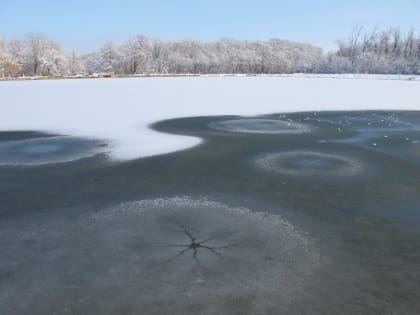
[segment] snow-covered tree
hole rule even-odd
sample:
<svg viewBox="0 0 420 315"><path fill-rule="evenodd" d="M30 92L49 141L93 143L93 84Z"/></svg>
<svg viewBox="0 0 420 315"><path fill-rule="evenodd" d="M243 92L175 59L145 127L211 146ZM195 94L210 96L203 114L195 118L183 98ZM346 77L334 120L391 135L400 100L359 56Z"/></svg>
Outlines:
<svg viewBox="0 0 420 315"><path fill-rule="evenodd" d="M20 70L20 72L15 76L23 76L24 74L25 54L25 50L24 43L19 40L12 40L7 43L7 51L11 59L17 65Z"/></svg>
<svg viewBox="0 0 420 315"><path fill-rule="evenodd" d="M118 55L116 50L113 44L112 43L108 43L101 47L99 54L100 58L99 61L99 70L102 72L108 72L106 73L116 72L118 59Z"/></svg>
<svg viewBox="0 0 420 315"><path fill-rule="evenodd" d="M139 35L134 39L128 41L120 50L120 54L122 62L123 68L124 73L132 74L143 73L148 72L152 53L151 47L149 43L149 39L143 35Z"/></svg>
<svg viewBox="0 0 420 315"><path fill-rule="evenodd" d="M9 54L6 48L6 44L4 40L0 36L0 77L16 77L20 75L22 71L22 67L15 58Z"/></svg>
<svg viewBox="0 0 420 315"><path fill-rule="evenodd" d="M40 59L40 74L47 76L55 76L68 74L68 61L66 56L61 52L61 47L56 43L51 41L47 41L43 44L45 45L43 53Z"/></svg>
<svg viewBox="0 0 420 315"><path fill-rule="evenodd" d="M14 40L0 44L0 75L44 75L48 76L102 73L129 74L152 73L189 73L193 74L232 73L255 74L295 73L299 72L310 73L328 72L343 73L420 73L420 37L416 37L412 28L406 33L397 28L381 31L375 29L369 33L361 26L353 29L347 39L337 41L337 50L324 55L322 49L309 44L292 42L278 39L266 41L250 41L226 39L210 42L205 42L186 39L165 41L140 35L132 38L122 45L116 46L110 43L104 45L96 52L79 56L74 53L66 55L62 52L59 45L39 34L28 34L24 41Z"/></svg>

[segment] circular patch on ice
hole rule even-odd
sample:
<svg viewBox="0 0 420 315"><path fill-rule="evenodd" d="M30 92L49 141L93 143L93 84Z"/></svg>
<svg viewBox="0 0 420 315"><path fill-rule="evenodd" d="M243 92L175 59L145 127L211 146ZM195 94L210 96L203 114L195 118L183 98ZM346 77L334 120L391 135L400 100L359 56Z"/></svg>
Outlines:
<svg viewBox="0 0 420 315"><path fill-rule="evenodd" d="M362 164L355 159L341 155L314 151L288 151L269 154L257 160L257 165L266 170L272 172L295 176L325 176L332 177L351 176L357 174L362 168Z"/></svg>
<svg viewBox="0 0 420 315"><path fill-rule="evenodd" d="M97 140L89 140L71 137L58 136L60 137L50 137L38 138L14 141L0 142L0 165L36 165L53 163L66 162L94 155L100 152L103 152L103 148Z"/></svg>
<svg viewBox="0 0 420 315"><path fill-rule="evenodd" d="M291 297L304 283L305 275L312 272L319 265L319 255L311 241L289 223L278 216L265 213L255 212L245 208L235 208L216 202L203 199L193 199L185 198L157 199L128 203L90 216L87 221L97 232L98 245L105 253L112 248L118 248L120 255L125 258L115 266L116 274L124 274L126 270L133 270L142 275L142 286L149 295L150 302L157 296L163 297L162 292L177 292L177 295L169 293L166 299L175 303L178 295L186 295L191 301L216 300L232 296L263 295L274 293L283 298Z"/></svg>
<svg viewBox="0 0 420 315"><path fill-rule="evenodd" d="M77 313L82 313L84 304L79 304L79 298L87 302L91 313L107 310L107 314L115 314L129 304L133 312L185 314L198 313L190 309L191 305L200 305L199 310L206 314L219 314L241 300L249 302L250 313L261 314L268 308L284 306L298 295L305 286L307 279L322 265L315 241L279 216L230 206L214 201L184 197L179 198L157 199L126 203L72 220L55 218L19 221L18 225L8 222L0 224L0 243L3 253L0 263L0 273L11 273L10 280L3 293L0 286L0 298L7 294L8 307L37 308L59 309L64 304ZM44 298L43 303L38 303L41 293ZM16 265L8 264L12 260ZM40 314L43 309L36 309Z"/></svg>
<svg viewBox="0 0 420 315"><path fill-rule="evenodd" d="M231 120L228 120L213 122L208 125L214 129L232 132L243 133L277 134L296 134L307 133L311 131L310 127L306 124L295 122L282 120L266 119L235 119Z"/></svg>

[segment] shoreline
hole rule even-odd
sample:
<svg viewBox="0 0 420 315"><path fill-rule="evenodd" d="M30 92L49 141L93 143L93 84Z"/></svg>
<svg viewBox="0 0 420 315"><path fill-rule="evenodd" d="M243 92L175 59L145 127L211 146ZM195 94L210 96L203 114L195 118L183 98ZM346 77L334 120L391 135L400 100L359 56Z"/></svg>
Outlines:
<svg viewBox="0 0 420 315"><path fill-rule="evenodd" d="M377 80L390 80L413 81L420 81L420 75L394 74L355 74L351 73L341 74L326 74L318 73L320 74L304 73L282 74L190 74L186 73L178 74L171 73L165 74L164 73L158 74L145 74L125 75L105 74L82 75L70 76L47 76L25 77L6 77L0 78L0 82L5 81L25 81L56 80L92 79L104 79L137 78L166 78L189 77L216 77L214 78L223 77L262 77L287 78L330 79L354 79Z"/></svg>

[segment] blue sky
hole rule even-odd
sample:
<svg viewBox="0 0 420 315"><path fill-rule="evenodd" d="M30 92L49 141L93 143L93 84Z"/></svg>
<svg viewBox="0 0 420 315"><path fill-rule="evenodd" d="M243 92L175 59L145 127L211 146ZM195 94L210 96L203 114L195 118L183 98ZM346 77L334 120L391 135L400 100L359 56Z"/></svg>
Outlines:
<svg viewBox="0 0 420 315"><path fill-rule="evenodd" d="M61 44L65 50L75 49L79 52L93 51L108 41L118 44L137 34L142 34L163 39L189 38L203 40L213 40L221 38L247 39L251 40L276 38L309 42L327 49L333 48L335 39L346 37L355 25L364 25L368 30L374 27L385 28L392 26L400 26L404 31L412 26L418 35L420 31L420 0L294 0L255 0L230 0L151 0L147 1L121 0L0 0L0 34L7 39L16 38L23 38L25 33L34 32L42 33Z"/></svg>

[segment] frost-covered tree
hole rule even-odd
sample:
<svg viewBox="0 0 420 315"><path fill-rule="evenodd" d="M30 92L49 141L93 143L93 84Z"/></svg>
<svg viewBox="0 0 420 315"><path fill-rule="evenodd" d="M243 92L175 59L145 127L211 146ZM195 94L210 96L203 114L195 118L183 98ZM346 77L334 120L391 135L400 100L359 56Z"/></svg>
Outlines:
<svg viewBox="0 0 420 315"><path fill-rule="evenodd" d="M47 76L55 76L68 74L68 61L66 56L61 52L61 48L57 43L50 41L46 41L44 45L45 45L43 53L40 59L40 74Z"/></svg>
<svg viewBox="0 0 420 315"><path fill-rule="evenodd" d="M80 61L88 75L101 72L100 65L101 65L101 61L100 54L98 52L86 54L80 57Z"/></svg>
<svg viewBox="0 0 420 315"><path fill-rule="evenodd" d="M4 40L0 36L0 77L16 77L20 75L22 71L22 67L14 57L9 54L6 48L6 44Z"/></svg>
<svg viewBox="0 0 420 315"><path fill-rule="evenodd" d="M25 43L24 68L26 74L35 76L39 75L46 76L54 76L67 74L67 57L62 52L59 44L53 41L47 39L41 34L30 33L26 36Z"/></svg>
<svg viewBox="0 0 420 315"><path fill-rule="evenodd" d="M133 39L129 40L128 42L119 49L119 54L121 62L121 66L120 70L122 73L131 74L143 73L148 72L150 63L150 59L152 55L152 50L147 37L140 35Z"/></svg>
<svg viewBox="0 0 420 315"><path fill-rule="evenodd" d="M324 55L321 49L309 44L292 42L278 39L266 41L249 41L228 39L206 42L186 39L176 40L163 40L150 38L140 35L132 38L122 45L118 46L109 43L102 46L98 51L79 56L74 53L67 55L62 52L59 45L39 34L28 34L24 41L14 40L2 44L0 55L1 62L0 76L41 75L49 76L103 73L128 74L163 73L186 74L215 74L219 73L244 74L317 73L420 73L420 37L416 37L412 28L404 34L399 27L381 31L375 29L370 32L359 26L353 29L347 39L337 41L337 50Z"/></svg>
<svg viewBox="0 0 420 315"><path fill-rule="evenodd" d="M20 70L21 71L15 75L17 76L23 76L24 74L24 68L25 60L26 60L24 43L19 40L12 40L8 42L7 46L7 50L10 57Z"/></svg>
<svg viewBox="0 0 420 315"><path fill-rule="evenodd" d="M146 48L149 50L146 65L151 72L166 73L269 73L311 72L316 71L323 62L322 50L310 45L277 40L252 42L225 39L215 42L204 42L188 40L163 41L159 40L150 40L151 44ZM128 54L124 52L124 56Z"/></svg>
<svg viewBox="0 0 420 315"><path fill-rule="evenodd" d="M108 43L101 47L99 54L99 70L102 72L118 72L115 70L119 67L117 65L118 59L118 55L116 50L113 44L112 43Z"/></svg>

